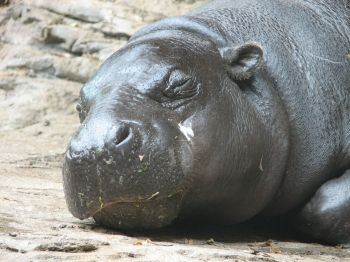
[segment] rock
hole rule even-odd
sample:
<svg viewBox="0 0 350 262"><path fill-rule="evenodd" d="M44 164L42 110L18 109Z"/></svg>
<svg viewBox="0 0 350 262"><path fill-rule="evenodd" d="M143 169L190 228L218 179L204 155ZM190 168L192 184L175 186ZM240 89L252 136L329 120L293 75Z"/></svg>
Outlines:
<svg viewBox="0 0 350 262"><path fill-rule="evenodd" d="M15 6L11 9L10 10L11 17L16 20L17 19L21 18L23 13L24 12L29 8L24 5L17 5Z"/></svg>
<svg viewBox="0 0 350 262"><path fill-rule="evenodd" d="M9 19L5 27L0 26L0 33L1 31L0 40L4 43L11 44L15 46L15 47L24 46L31 43L33 41L34 35L33 31L35 31L35 29L30 27L30 25L23 25L23 27L19 27L20 22L17 21L12 19ZM22 34L18 33L18 32L23 30L27 34Z"/></svg>
<svg viewBox="0 0 350 262"><path fill-rule="evenodd" d="M15 6L10 10L11 16L14 19L20 19L20 23L27 24L40 21L47 20L47 15L40 10L34 7L30 7L24 4L16 6Z"/></svg>
<svg viewBox="0 0 350 262"><path fill-rule="evenodd" d="M0 6L2 6L9 5L10 1L11 0L0 0Z"/></svg>
<svg viewBox="0 0 350 262"><path fill-rule="evenodd" d="M56 25L44 27L42 30L42 39L45 43L49 44L53 44L57 45L64 50L78 55L86 54L90 54L98 52L103 49L109 47L113 44L113 40L103 38L103 34L94 32L81 28L80 28L78 24L74 24L70 25Z"/></svg>
<svg viewBox="0 0 350 262"><path fill-rule="evenodd" d="M81 31L80 29L65 25L56 25L52 26L44 27L42 31L42 37L45 43L54 44L66 43L67 49L70 49L71 45L80 37L82 37L87 34L86 33Z"/></svg>
<svg viewBox="0 0 350 262"><path fill-rule="evenodd" d="M78 2L66 1L62 0L60 1L37 1L38 5L51 11L55 13L63 15L73 19L79 20L85 22L92 23L96 23L102 21L103 17L98 8L94 6L90 6L84 2Z"/></svg>
<svg viewBox="0 0 350 262"><path fill-rule="evenodd" d="M16 81L16 77L2 77L1 73L0 75L0 90L9 91L15 90L14 89Z"/></svg>
<svg viewBox="0 0 350 262"><path fill-rule="evenodd" d="M97 68L100 62L98 59L91 57L73 57L68 54L62 55L53 55L45 53L36 49L26 47L28 48L22 48L18 50L13 50L3 57L3 61L2 66L6 69L11 70L28 69L27 75L35 76L38 75L51 78L56 76L57 77L73 81L81 82L83 83L89 79ZM114 44L107 41L103 42L100 43L96 42L85 42L87 43L77 41L77 45L74 47L74 51L80 54L97 52L105 48L111 48ZM11 83L4 79L0 79L0 89L7 90L11 90Z"/></svg>
<svg viewBox="0 0 350 262"><path fill-rule="evenodd" d="M196 2L196 0L173 0L176 2L190 4L192 4Z"/></svg>
<svg viewBox="0 0 350 262"><path fill-rule="evenodd" d="M78 240L74 241L68 241L56 242L44 244L42 244L35 248L35 250L40 251L44 251L63 252L73 253L82 252L89 252L94 251L98 249L98 245L95 243L90 242L92 241L85 241Z"/></svg>
<svg viewBox="0 0 350 262"><path fill-rule="evenodd" d="M7 69L19 69L27 67L28 63L28 60L24 57L22 58L16 55L11 57L13 59L7 59L4 61L3 62L2 66ZM19 53L21 53L20 51Z"/></svg>
<svg viewBox="0 0 350 262"><path fill-rule="evenodd" d="M75 54L81 55L82 54L92 54L100 51L103 49L109 48L114 45L111 41L103 39L98 40L86 39L78 39L73 45L71 49L71 52Z"/></svg>
<svg viewBox="0 0 350 262"><path fill-rule="evenodd" d="M33 59L29 62L28 67L36 72L46 72L51 75L53 75L55 71L54 66L54 59L52 56L48 55L39 57Z"/></svg>
<svg viewBox="0 0 350 262"><path fill-rule="evenodd" d="M7 110L0 110L0 130L10 130L21 129L49 119L47 115L64 110L68 114L75 111L73 105L76 101L76 95L78 92L81 85L76 83L58 79L29 78L24 76L17 75L16 77L10 75L8 76L1 77L1 81L6 88L10 89L4 99L0 98L1 106ZM39 128L43 128L41 124Z"/></svg>
<svg viewBox="0 0 350 262"><path fill-rule="evenodd" d="M28 1L23 1L23 3L11 6L8 10L8 16L15 20L23 24L27 24L34 23L33 28L36 28L37 24L37 23L41 22L46 24L54 24L58 22L63 19L63 17L59 15L53 13L36 7L29 4Z"/></svg>
<svg viewBox="0 0 350 262"><path fill-rule="evenodd" d="M3 57L2 66L3 68L12 70L17 71L21 69L28 69L30 74L34 75L38 73L42 73L47 76L48 75L54 75L55 70L54 69L54 62L57 57L44 53L36 49L27 47L17 49L9 49L9 52Z"/></svg>
<svg viewBox="0 0 350 262"><path fill-rule="evenodd" d="M136 26L129 20L128 20L118 17L114 19L113 23L103 23L95 27L98 29L105 35L109 37L129 39L132 34L137 30Z"/></svg>
<svg viewBox="0 0 350 262"><path fill-rule="evenodd" d="M92 59L84 57L78 57L74 58L68 58L62 59L56 62L55 67L55 75L60 78L65 78L65 79L79 82L83 83L87 81L93 74L99 66L99 61L95 59Z"/></svg>

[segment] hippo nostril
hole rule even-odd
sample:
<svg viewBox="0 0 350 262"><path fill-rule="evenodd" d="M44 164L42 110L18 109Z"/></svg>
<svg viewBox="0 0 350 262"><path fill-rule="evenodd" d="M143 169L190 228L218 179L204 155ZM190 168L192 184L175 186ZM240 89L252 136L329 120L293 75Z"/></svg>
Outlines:
<svg viewBox="0 0 350 262"><path fill-rule="evenodd" d="M118 146L122 144L130 138L132 134L130 129L125 127L118 129L118 130L115 137L114 141L113 141L116 146Z"/></svg>
<svg viewBox="0 0 350 262"><path fill-rule="evenodd" d="M83 152L81 151L77 152L73 151L68 152L70 153L71 158L74 158L72 159L77 158L81 158L83 154Z"/></svg>
<svg viewBox="0 0 350 262"><path fill-rule="evenodd" d="M66 153L66 157L71 160L81 160L86 157L86 152L82 151L78 151L73 149L74 148L69 148Z"/></svg>

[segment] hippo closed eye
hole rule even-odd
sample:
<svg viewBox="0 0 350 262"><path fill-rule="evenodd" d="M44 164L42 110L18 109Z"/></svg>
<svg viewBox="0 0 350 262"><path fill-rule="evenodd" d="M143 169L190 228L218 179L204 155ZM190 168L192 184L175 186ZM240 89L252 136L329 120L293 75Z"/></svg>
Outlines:
<svg viewBox="0 0 350 262"><path fill-rule="evenodd" d="M82 87L77 108L82 125L73 136L66 152L63 171L65 194L69 209L78 218L92 217L100 224L115 228L126 229L163 227L178 219L201 219L209 223L232 224L244 221L258 215L275 216L292 212L301 231L320 241L331 243L350 243L350 178L347 170L350 166L349 144L350 88L350 63L344 56L350 49L350 9L340 0L301 1L255 0L237 1L215 0L184 16L169 18L150 25L136 33L126 46L108 58L92 78Z"/></svg>

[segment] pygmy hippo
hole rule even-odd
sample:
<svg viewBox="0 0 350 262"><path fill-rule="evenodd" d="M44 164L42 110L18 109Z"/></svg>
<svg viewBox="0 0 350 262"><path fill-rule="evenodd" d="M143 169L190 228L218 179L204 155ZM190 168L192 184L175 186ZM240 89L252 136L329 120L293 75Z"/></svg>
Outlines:
<svg viewBox="0 0 350 262"><path fill-rule="evenodd" d="M331 244L350 243L350 2L345 0L215 0L183 16L168 18L147 26L136 33L124 47L108 58L81 90L78 109L81 126L72 138L65 155L63 173L66 201L72 214L81 219L92 217L99 223L109 227L121 229L158 228L168 225L176 219L229 225L248 220L254 217L272 217L292 213L299 229L313 239Z"/></svg>

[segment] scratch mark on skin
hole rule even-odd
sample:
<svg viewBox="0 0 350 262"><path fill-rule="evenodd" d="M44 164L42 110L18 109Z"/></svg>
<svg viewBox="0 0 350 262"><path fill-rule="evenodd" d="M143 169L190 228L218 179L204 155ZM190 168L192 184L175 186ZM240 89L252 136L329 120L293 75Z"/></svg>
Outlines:
<svg viewBox="0 0 350 262"><path fill-rule="evenodd" d="M113 163L113 159L112 158L106 159L104 157L103 161L108 165L109 165Z"/></svg>
<svg viewBox="0 0 350 262"><path fill-rule="evenodd" d="M194 133L191 127L187 127L183 126L180 122L178 125L180 130L184 135L189 142L193 136L194 138Z"/></svg>
<svg viewBox="0 0 350 262"><path fill-rule="evenodd" d="M144 155L139 155L139 159L141 163L142 162L144 158Z"/></svg>
<svg viewBox="0 0 350 262"><path fill-rule="evenodd" d="M148 163L151 163L151 156L152 152L150 152L148 158Z"/></svg>
<svg viewBox="0 0 350 262"><path fill-rule="evenodd" d="M101 210L104 206L104 202L103 204L102 198L103 197L99 196L99 201Z"/></svg>
<svg viewBox="0 0 350 262"><path fill-rule="evenodd" d="M344 62L336 61L331 60L320 56L309 53L308 53L311 57L324 61L329 63L338 64L344 64Z"/></svg>
<svg viewBox="0 0 350 262"><path fill-rule="evenodd" d="M121 185L122 187L124 180L123 176L120 176L119 179L119 185Z"/></svg>
<svg viewBox="0 0 350 262"><path fill-rule="evenodd" d="M262 163L263 161L263 155L262 155L260 160L259 167L260 171L263 172L264 171Z"/></svg>
<svg viewBox="0 0 350 262"><path fill-rule="evenodd" d="M347 53L345 56L348 61L350 61L350 53Z"/></svg>
<svg viewBox="0 0 350 262"><path fill-rule="evenodd" d="M147 199L147 201L150 200L154 199L154 198L160 194L160 192L157 192L153 194Z"/></svg>

